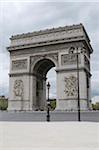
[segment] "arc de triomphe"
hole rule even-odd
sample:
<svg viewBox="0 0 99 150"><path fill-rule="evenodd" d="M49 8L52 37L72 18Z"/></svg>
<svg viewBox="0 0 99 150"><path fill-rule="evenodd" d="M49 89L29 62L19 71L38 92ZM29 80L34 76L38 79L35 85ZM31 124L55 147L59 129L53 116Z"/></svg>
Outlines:
<svg viewBox="0 0 99 150"><path fill-rule="evenodd" d="M52 67L56 67L57 89L57 93L56 110L77 110L77 97L78 93L77 82L77 53L78 51L79 69L79 79L80 101L80 109L86 110L90 108L91 93L90 90L90 81L91 77L90 68L90 55L93 51L92 47L91 47L89 38L83 25L79 24L77 25L68 26L62 27L49 29L25 34L15 35L10 38L11 42L10 47L7 48L10 53L10 83L8 107L8 110L35 110L37 109L42 110L46 110L46 74Z"/></svg>

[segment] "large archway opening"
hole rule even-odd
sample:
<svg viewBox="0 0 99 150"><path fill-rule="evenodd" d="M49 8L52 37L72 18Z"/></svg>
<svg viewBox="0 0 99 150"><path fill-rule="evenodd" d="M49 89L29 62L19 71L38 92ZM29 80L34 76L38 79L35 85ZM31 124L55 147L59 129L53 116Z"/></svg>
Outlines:
<svg viewBox="0 0 99 150"><path fill-rule="evenodd" d="M51 111L55 110L56 106L56 70L55 72L56 68L57 67L54 67L52 68L48 71L47 76L46 84L48 84L49 81L50 85L49 96L51 106L50 110L51 108ZM46 99L48 99L48 89L46 85Z"/></svg>
<svg viewBox="0 0 99 150"><path fill-rule="evenodd" d="M46 110L46 101L47 97L46 92L47 88L46 90L46 84L48 79L46 78L49 78L49 73L47 77L47 74L51 68L55 67L55 64L52 60L48 59L44 59L46 58L42 59L38 61L37 62L34 67L33 70L33 86L34 84L33 89L33 109L36 110ZM52 90L52 85L51 88Z"/></svg>

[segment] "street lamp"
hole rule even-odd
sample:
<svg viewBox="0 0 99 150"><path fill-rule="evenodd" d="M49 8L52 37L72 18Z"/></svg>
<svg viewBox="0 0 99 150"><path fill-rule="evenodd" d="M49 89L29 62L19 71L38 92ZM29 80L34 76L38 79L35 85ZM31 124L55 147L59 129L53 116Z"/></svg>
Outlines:
<svg viewBox="0 0 99 150"><path fill-rule="evenodd" d="M78 51L78 47L77 50L77 83L78 95L77 100L78 98L78 121L82 121L80 119L80 95L79 91L80 93L79 86L79 62Z"/></svg>
<svg viewBox="0 0 99 150"><path fill-rule="evenodd" d="M47 85L48 93L47 106L47 120L49 123L50 119L50 104L49 93L50 85L49 81Z"/></svg>

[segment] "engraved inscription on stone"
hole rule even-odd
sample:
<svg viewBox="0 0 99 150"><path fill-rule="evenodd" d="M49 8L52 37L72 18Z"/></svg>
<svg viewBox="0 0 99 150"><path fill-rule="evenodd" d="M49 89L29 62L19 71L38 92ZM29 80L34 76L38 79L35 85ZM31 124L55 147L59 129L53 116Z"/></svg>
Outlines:
<svg viewBox="0 0 99 150"><path fill-rule="evenodd" d="M24 91L23 93L24 89L23 82L22 80L15 80L14 85L14 94L15 98L22 100L23 99L23 95Z"/></svg>
<svg viewBox="0 0 99 150"><path fill-rule="evenodd" d="M71 97L75 98L73 97L77 98L77 78L76 77L71 75L70 77L65 77L64 81L65 83L65 87L64 91L67 97Z"/></svg>
<svg viewBox="0 0 99 150"><path fill-rule="evenodd" d="M12 61L12 70L20 70L27 69L27 59L23 59L21 60L16 60Z"/></svg>

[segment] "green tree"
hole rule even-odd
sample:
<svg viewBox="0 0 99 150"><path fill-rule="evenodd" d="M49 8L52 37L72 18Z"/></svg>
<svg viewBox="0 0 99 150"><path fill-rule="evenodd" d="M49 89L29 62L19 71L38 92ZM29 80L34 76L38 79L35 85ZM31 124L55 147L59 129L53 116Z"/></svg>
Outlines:
<svg viewBox="0 0 99 150"><path fill-rule="evenodd" d="M8 104L8 99L7 99L4 97L0 97L0 110L7 110Z"/></svg>
<svg viewBox="0 0 99 150"><path fill-rule="evenodd" d="M54 110L56 107L56 99L50 99L51 110Z"/></svg>
<svg viewBox="0 0 99 150"><path fill-rule="evenodd" d="M96 104L92 104L93 111L94 110L99 110L99 102L94 103Z"/></svg>

